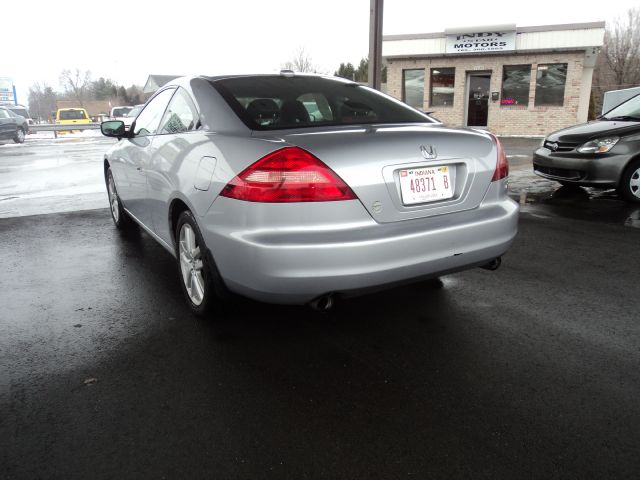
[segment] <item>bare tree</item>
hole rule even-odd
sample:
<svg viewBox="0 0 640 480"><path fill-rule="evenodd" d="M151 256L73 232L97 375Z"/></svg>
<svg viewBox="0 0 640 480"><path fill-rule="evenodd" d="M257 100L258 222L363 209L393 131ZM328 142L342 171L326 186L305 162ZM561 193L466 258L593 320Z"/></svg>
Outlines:
<svg viewBox="0 0 640 480"><path fill-rule="evenodd" d="M36 81L29 89L28 100L30 113L33 119L37 121L47 120L52 118L52 113L54 113L56 109L56 101L57 95L50 86L45 83L41 84Z"/></svg>
<svg viewBox="0 0 640 480"><path fill-rule="evenodd" d="M597 57L593 75L592 92L589 110L589 120L594 118L601 112L604 93L608 91L640 86L640 8L633 8L628 11L624 17L618 19L612 24L607 26L602 49Z"/></svg>
<svg viewBox="0 0 640 480"><path fill-rule="evenodd" d="M290 60L281 65L281 68L285 70L291 70L296 72L309 73L318 73L318 68L314 65L310 56L303 47L300 47L294 55L294 57Z"/></svg>
<svg viewBox="0 0 640 480"><path fill-rule="evenodd" d="M92 85L91 78L91 73L89 70L82 72L76 68L73 72L67 69L63 70L60 76L60 82L67 94L75 100L79 102L79 106L84 107L84 103L88 98L90 94Z"/></svg>
<svg viewBox="0 0 640 480"><path fill-rule="evenodd" d="M130 105L134 105L141 104L145 102L144 98L144 94L141 87L137 85L132 85L126 89L128 99Z"/></svg>
<svg viewBox="0 0 640 480"><path fill-rule="evenodd" d="M640 8L636 7L629 10L624 18L615 20L611 28L606 30L604 41L603 51L607 64L610 69L615 84L620 88L633 86L640 83Z"/></svg>

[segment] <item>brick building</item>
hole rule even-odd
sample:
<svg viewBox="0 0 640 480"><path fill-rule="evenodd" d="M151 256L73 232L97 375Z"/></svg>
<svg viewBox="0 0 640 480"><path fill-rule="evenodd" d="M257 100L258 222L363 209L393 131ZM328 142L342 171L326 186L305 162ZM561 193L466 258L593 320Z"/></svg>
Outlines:
<svg viewBox="0 0 640 480"><path fill-rule="evenodd" d="M603 42L605 23L601 22L528 27L505 25L452 29L439 33L384 36L383 41L383 56L387 65L387 93L421 110L432 112L435 117L450 126L468 126L485 128L500 135L544 135L552 131L587 120L593 71L596 57Z"/></svg>

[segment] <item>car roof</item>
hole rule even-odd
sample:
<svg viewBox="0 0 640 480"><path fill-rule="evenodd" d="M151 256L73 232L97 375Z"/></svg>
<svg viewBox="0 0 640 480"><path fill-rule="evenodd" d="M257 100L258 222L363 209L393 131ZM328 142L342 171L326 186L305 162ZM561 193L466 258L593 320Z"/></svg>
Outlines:
<svg viewBox="0 0 640 480"><path fill-rule="evenodd" d="M268 77L283 77L292 78L299 77L322 78L330 80L333 80L344 83L354 83L353 81L344 78L331 75L312 73L288 72L272 73L250 74L232 74L211 76L201 75L199 77L212 82L234 78L245 78Z"/></svg>
<svg viewBox="0 0 640 480"><path fill-rule="evenodd" d="M10 109L17 109L26 111L28 114L28 109L26 106L18 105L6 105L5 108Z"/></svg>
<svg viewBox="0 0 640 480"><path fill-rule="evenodd" d="M168 87L183 86L188 83L193 79L202 79L211 82L235 78L248 78L269 77L273 77L302 78L306 77L311 78L320 78L348 84L356 83L351 80L331 75L310 73L288 72L285 73L281 72L279 73L242 74L235 74L213 75L215 76L205 75L185 76L176 78L159 88L158 91Z"/></svg>

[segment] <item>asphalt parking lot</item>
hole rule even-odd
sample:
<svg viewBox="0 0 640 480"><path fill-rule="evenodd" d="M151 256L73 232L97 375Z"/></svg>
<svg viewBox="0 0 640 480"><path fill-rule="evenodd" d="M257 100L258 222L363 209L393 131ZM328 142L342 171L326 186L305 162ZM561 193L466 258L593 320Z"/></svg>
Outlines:
<svg viewBox="0 0 640 480"><path fill-rule="evenodd" d="M636 478L640 468L640 368L640 332L638 308L640 289L640 208L621 202L613 192L568 189L531 177L527 156L529 143L506 140L512 166L512 195L522 203L519 236L498 271L473 270L376 294L343 301L328 313L241 301L224 316L204 321L193 319L183 301L174 260L144 232L122 237L113 226L107 209L82 210L101 204L93 181L93 154L106 146L97 139L80 153L66 141L0 147L0 242L0 366L0 477L9 479L76 478ZM38 145L55 143L70 161L57 167L46 157L38 163L49 180L33 180L23 188L20 180L28 177L20 163L40 152ZM59 167L83 172L70 187ZM61 181L57 207L46 181ZM29 216L39 201L41 210L59 212Z"/></svg>

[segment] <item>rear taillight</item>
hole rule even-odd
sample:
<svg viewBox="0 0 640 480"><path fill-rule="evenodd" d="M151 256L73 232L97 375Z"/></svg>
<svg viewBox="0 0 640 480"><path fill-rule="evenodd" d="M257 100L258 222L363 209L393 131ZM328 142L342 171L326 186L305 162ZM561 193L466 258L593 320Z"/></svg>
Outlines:
<svg viewBox="0 0 640 480"><path fill-rule="evenodd" d="M507 157L503 147L499 139L494 135L490 134L494 141L496 145L497 153L497 162L495 170L491 182L495 181L500 180L508 176L509 168Z"/></svg>
<svg viewBox="0 0 640 480"><path fill-rule="evenodd" d="M287 202L316 202L350 200L357 198L352 190L328 167L321 161L310 153L298 147L286 147L269 154L257 161L231 180L221 192L221 196L252 202L282 203Z"/></svg>

